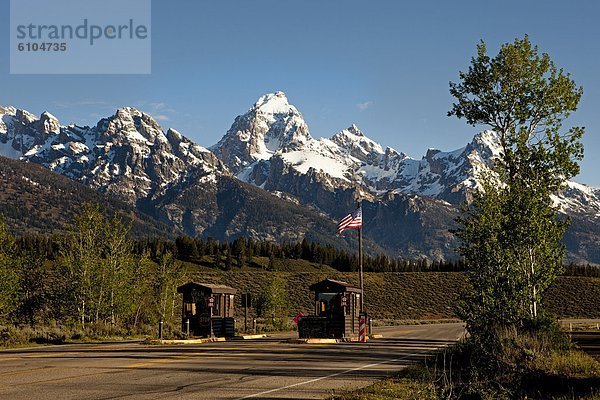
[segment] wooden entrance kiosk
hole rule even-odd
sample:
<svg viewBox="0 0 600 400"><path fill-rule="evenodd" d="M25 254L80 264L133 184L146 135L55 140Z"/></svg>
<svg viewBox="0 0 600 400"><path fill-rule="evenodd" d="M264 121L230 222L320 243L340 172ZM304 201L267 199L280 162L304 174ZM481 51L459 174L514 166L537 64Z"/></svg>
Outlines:
<svg viewBox="0 0 600 400"><path fill-rule="evenodd" d="M315 316L304 316L299 319L298 328L300 338L358 338L358 319L360 308L360 289L353 286L346 282L330 279L326 279L310 286L309 289L315 293Z"/></svg>
<svg viewBox="0 0 600 400"><path fill-rule="evenodd" d="M189 332L189 336L206 337L233 337L235 333L234 307L235 295L237 290L229 286L221 285L189 282L178 287L177 292L183 294L182 317L182 332Z"/></svg>

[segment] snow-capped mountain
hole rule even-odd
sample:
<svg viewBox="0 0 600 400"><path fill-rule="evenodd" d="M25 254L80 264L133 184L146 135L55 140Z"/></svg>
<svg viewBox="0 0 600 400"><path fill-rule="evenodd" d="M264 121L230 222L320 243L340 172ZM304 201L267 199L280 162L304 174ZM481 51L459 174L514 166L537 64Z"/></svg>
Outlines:
<svg viewBox="0 0 600 400"><path fill-rule="evenodd" d="M299 197L305 202L314 204L321 208L318 200L309 200L315 194L305 184L310 183L319 185L326 191L334 192L358 187L365 198L376 199L389 192L431 197L457 205L470 197L470 193L479 188L477 177L482 171L488 170L501 151L497 134L492 131L484 131L478 134L465 147L447 152L431 148L421 159L415 159L390 147L385 147L369 138L354 124L328 138L313 139L300 112L288 100L283 91L262 96L247 113L237 117L231 128L219 143L212 148L232 172L240 179L273 192L287 192ZM570 181L566 188L554 197L556 202L566 213L581 213L600 216L600 190ZM323 211L330 212L326 206Z"/></svg>
<svg viewBox="0 0 600 400"><path fill-rule="evenodd" d="M253 165L258 161L270 159L274 152L284 147L291 148L305 144L312 139L309 133L308 128L302 116L295 107L289 104L284 92L277 92L262 96L246 114L237 117L230 129L220 142L211 148L215 153L228 167L233 173L237 174Z"/></svg>
<svg viewBox="0 0 600 400"><path fill-rule="evenodd" d="M575 214L587 219L594 221L600 220L600 188L594 188L590 186L578 183L572 181L568 181L563 189L553 197L556 206L560 207L561 211L569 215Z"/></svg>
<svg viewBox="0 0 600 400"><path fill-rule="evenodd" d="M312 137L302 116L281 91L261 97L248 112L236 118L231 128L213 150L239 179L273 192L286 192L299 197L301 201L314 205L322 210L335 216L339 197L330 195L341 190L352 191L357 185L366 199L375 199L388 192L428 196L456 204L468 197L469 191L478 187L475 175L489 165L490 161L499 151L495 134L490 131L481 132L465 147L449 153L431 149L419 161L389 147L385 148L368 137L354 124L328 138L316 139Z"/></svg>
<svg viewBox="0 0 600 400"><path fill-rule="evenodd" d="M51 113L43 112L40 117L13 107L0 107L0 155L41 164L49 169L124 200L163 223L189 235L208 235L221 239L245 235L261 239L286 240L312 235L322 241L328 240L328 226L353 208L358 192L363 200L366 240L395 256L441 258L455 258L456 239L448 231L458 213L458 206L480 187L476 176L489 168L500 151L497 135L491 131L480 132L466 146L454 151L428 150L420 160L392 148L383 146L368 137L354 124L328 138L313 138L301 113L288 100L283 91L262 96L247 112L237 117L222 139L209 150L195 143L173 129L164 130L150 115L126 106L91 127L63 126ZM565 188L554 196L554 200L564 213L574 218L565 241L570 259L600 261L600 203L600 190L569 181ZM300 227L293 221L304 221Z"/></svg>
<svg viewBox="0 0 600 400"><path fill-rule="evenodd" d="M155 120L146 113L127 107L117 110L113 116L101 119L94 127L62 126L50 113L43 113L39 118L29 112L11 107L1 107L0 112L0 154L10 158L38 164L107 194L98 198L124 200L155 221L156 225L169 229L165 236L170 237L182 234L194 236L211 236L219 240L228 240L241 236L277 241L296 241L305 237L344 248L349 247L345 238L338 238L328 235L334 228L334 222L329 218L235 179L223 164L213 153L170 128L165 132ZM3 170L14 170L14 164L0 156L0 178L11 178L7 196L28 197L31 191L24 183L22 191L15 182L20 182L20 177L4 176ZM50 184L40 188L35 181L39 204L47 204L57 196ZM366 245L378 252L382 250L366 238ZM16 225L17 219L9 219L20 232L25 232L22 225ZM61 222L57 220L56 229L60 229ZM37 231L35 225L26 231ZM23 175L24 182L29 182L28 177ZM38 225L37 232L45 232ZM78 192L75 183L73 193ZM0 194L6 188L0 186Z"/></svg>
<svg viewBox="0 0 600 400"><path fill-rule="evenodd" d="M0 155L26 160L43 165L53 171L79 181L99 190L113 194L133 204L138 200L151 199L161 195L170 187L179 183L193 170L197 175L200 170L205 181L215 180L215 174L227 174L226 170L220 161L209 151L171 128L165 133L158 123L150 116L133 108L127 107L117 110L114 115L100 120L94 127L82 127L74 125L61 126L55 117L45 111L39 118L26 111L8 107L0 109Z"/></svg>
<svg viewBox="0 0 600 400"><path fill-rule="evenodd" d="M231 128L219 143L212 148L237 178L274 193L283 194L303 204L309 205L334 218L339 218L352 208L359 190L364 201L366 223L365 233L385 247L401 254L413 256L427 255L432 258L454 257L455 238L447 232L458 212L458 206L480 188L477 178L481 172L488 170L501 150L496 132L484 131L476 135L465 147L452 151L428 150L423 158L415 159L390 147L384 147L366 136L355 124L327 138L314 139L297 108L290 104L282 92L264 95L248 112L237 117ZM600 261L600 253L594 250L600 243L600 190L569 181L564 190L554 196L555 202L565 214L573 217L573 223L566 239L569 259Z"/></svg>

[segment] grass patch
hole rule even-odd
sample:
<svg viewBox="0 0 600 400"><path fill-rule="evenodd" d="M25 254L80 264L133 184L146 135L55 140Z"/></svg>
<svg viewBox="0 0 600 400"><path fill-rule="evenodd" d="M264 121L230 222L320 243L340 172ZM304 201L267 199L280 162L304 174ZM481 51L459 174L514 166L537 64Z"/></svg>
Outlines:
<svg viewBox="0 0 600 400"><path fill-rule="evenodd" d="M390 400L394 399L405 400L435 400L442 399L438 393L438 389L432 381L430 372L423 366L410 366L403 370L396 377L379 381L363 389L334 396L331 400Z"/></svg>
<svg viewBox="0 0 600 400"><path fill-rule="evenodd" d="M536 370L533 375L524 379L525 390L517 390L513 387L502 390L497 387L498 382L472 378L466 361L469 357L468 346L463 344L440 352L426 363L407 367L394 377L382 380L362 389L333 396L330 400L448 400L453 399L476 400L510 400L514 399L545 400L600 400L600 363L588 355L579 351L573 350L552 353L543 357L537 358L535 364Z"/></svg>
<svg viewBox="0 0 600 400"><path fill-rule="evenodd" d="M561 352L553 352L549 354L545 354L538 357L534 366L539 370L549 375L578 378L593 377L600 377L600 363L591 356L581 351L575 350L568 350Z"/></svg>
<svg viewBox="0 0 600 400"><path fill-rule="evenodd" d="M26 347L40 345L52 345L74 343L99 342L107 341L142 340L149 336L156 337L156 327L148 325L139 324L134 332L129 330L99 322L87 324L85 330L78 327L62 325L53 323L48 326L0 326L0 348L13 348Z"/></svg>
<svg viewBox="0 0 600 400"><path fill-rule="evenodd" d="M502 327L491 331L493 335L484 347L474 338L468 338L451 347L441 350L427 358L422 364L408 367L393 378L378 382L366 388L334 397L338 400L414 399L479 400L510 400L514 399L543 400L578 399L583 400L600 399L600 361L578 349L569 341L569 336L560 330L557 324L549 323L533 328Z"/></svg>

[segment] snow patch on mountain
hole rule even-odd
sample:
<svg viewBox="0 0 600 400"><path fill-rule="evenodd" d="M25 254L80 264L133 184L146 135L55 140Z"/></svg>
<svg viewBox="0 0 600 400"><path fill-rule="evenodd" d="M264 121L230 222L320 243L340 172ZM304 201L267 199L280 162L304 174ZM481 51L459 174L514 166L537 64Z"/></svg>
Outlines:
<svg viewBox="0 0 600 400"><path fill-rule="evenodd" d="M289 151L281 154L281 157L295 170L302 174L306 174L311 168L317 171L325 173L334 178L349 181L348 177L346 175L348 166L340 160L317 152L303 151Z"/></svg>
<svg viewBox="0 0 600 400"><path fill-rule="evenodd" d="M567 214L576 214L587 217L586 219L600 219L600 188L596 188L568 180L564 188L561 189L557 195L551 195L555 206L559 208L563 212Z"/></svg>
<svg viewBox="0 0 600 400"><path fill-rule="evenodd" d="M261 113L274 115L275 114L295 114L299 111L292 105L290 105L286 96L285 93L280 91L280 92L266 94L260 97L254 105L254 109Z"/></svg>

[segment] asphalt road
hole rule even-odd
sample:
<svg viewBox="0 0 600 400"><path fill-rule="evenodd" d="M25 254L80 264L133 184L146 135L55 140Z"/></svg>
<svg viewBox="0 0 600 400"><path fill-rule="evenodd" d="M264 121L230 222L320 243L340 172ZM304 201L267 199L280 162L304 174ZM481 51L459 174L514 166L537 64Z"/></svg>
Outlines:
<svg viewBox="0 0 600 400"><path fill-rule="evenodd" d="M426 354L459 338L464 332L462 324L442 324L375 328L375 333L382 333L385 338L373 340L366 344L351 343L331 344L298 344L282 343L280 338L255 340L221 342L206 344L162 346L131 343L84 344L44 347L4 351L0 352L0 399L248 399L308 399L325 398L333 393L363 387L376 380L394 373L412 362L423 359Z"/></svg>

